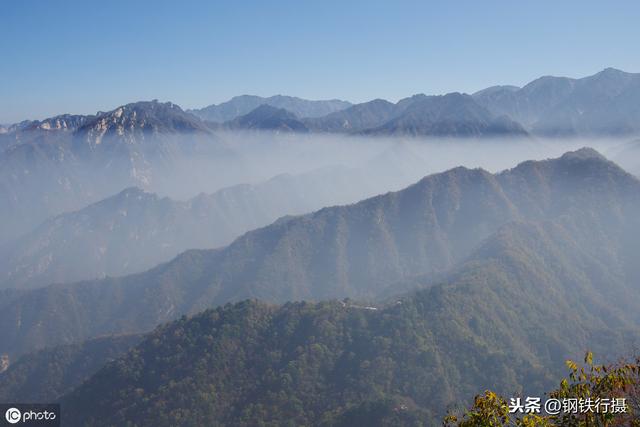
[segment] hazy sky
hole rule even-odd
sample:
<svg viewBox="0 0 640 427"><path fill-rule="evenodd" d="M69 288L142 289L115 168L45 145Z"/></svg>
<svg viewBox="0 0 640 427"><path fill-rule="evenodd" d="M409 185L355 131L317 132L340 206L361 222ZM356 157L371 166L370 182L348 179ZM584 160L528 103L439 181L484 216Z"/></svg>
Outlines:
<svg viewBox="0 0 640 427"><path fill-rule="evenodd" d="M93 113L137 100L170 100L188 109L218 103L238 94L272 95L280 93L315 99L339 98L359 102L379 97L394 100L416 93L438 94L453 91L471 92L495 84L523 84L542 75L587 76L610 66L633 72L640 72L640 1L618 1L489 1L404 1L400 0L336 1L203 1L46 1L22 0L0 2L0 124L64 113Z"/></svg>

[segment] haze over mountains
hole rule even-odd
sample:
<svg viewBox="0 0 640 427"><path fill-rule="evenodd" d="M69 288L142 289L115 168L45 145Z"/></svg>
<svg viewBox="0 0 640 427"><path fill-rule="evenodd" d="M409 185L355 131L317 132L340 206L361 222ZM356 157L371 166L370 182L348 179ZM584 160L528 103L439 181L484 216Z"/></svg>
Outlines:
<svg viewBox="0 0 640 427"><path fill-rule="evenodd" d="M568 247L562 225L509 224L481 247L444 283L411 295L394 304L373 310L346 303L290 303L278 308L250 301L209 311L159 328L131 353L110 364L62 400L73 422L116 425L130 419L167 426L183 418L196 425L212 419L223 425L252 425L263 420L279 423L289 419L301 424L326 425L354 425L345 420L381 416L372 408L389 407L388 416L420 420L427 425L437 426L447 406L487 387L506 393L538 394L552 383L550 374L558 372L566 355L577 354L587 343L596 351L621 349L638 338L637 320L625 319L622 311L601 301L610 290L596 286L571 267L588 261L589 255ZM416 425L410 422L391 421L389 425ZM560 262L547 264L559 256Z"/></svg>
<svg viewBox="0 0 640 427"><path fill-rule="evenodd" d="M122 106L110 111L87 116L66 114L38 121L27 121L4 127L0 136L0 196L4 202L0 207L0 243L8 241L28 232L49 217L84 207L132 186L182 199L189 198L202 191L210 193L226 186L266 179L283 171L274 170L258 176L251 175L255 165L247 166L245 153L240 153L233 138L223 136L226 130L265 131L376 136L459 137L482 138L540 136L624 137L630 139L640 133L640 75L607 68L596 75L580 79L542 77L520 89L509 86L493 87L470 96L456 93L440 96L415 95L395 103L379 100L353 105L340 101L312 101L280 96L265 98L242 96L212 109L224 112L221 123L210 122L203 110L191 110L208 120L203 120L172 103L142 102ZM190 183L191 192L183 193L184 180ZM633 172L636 166L628 165Z"/></svg>
<svg viewBox="0 0 640 427"><path fill-rule="evenodd" d="M587 348L610 358L628 353L640 340L640 242L640 75L609 69L584 79L542 77L522 87L496 86L472 94L414 95L394 103L381 99L355 104L339 100L313 101L284 96L240 96L222 104L186 111L171 102L138 102L90 115L62 115L0 126L0 400L63 401L65 425L202 425L214 420L222 425L385 425L438 425L446 408L487 388L506 393L542 393L568 357L577 357Z"/></svg>
<svg viewBox="0 0 640 427"><path fill-rule="evenodd" d="M353 205L323 209L312 214L279 220L272 225L246 234L225 248L185 252L172 261L141 274L121 278L54 286L26 292L9 291L3 300L0 322L8 327L1 332L0 350L13 356L41 346L76 341L109 333L140 332L184 313L194 313L210 306L251 297L276 302L292 300L353 297L374 298L396 282L420 275L443 274L465 259L478 244L512 221L561 221L566 215L574 219L566 227L571 227L571 240L584 245L582 251L598 259L604 256L598 252L607 249L615 262L607 267L615 270L615 274L599 276L599 285L611 287L618 280L630 287L637 269L630 258L637 231L640 185L636 179L595 153L585 150L550 161L524 163L514 170L495 175L483 171L460 168L431 176L401 191L371 198ZM68 307L61 312L55 307Z"/></svg>
<svg viewBox="0 0 640 427"><path fill-rule="evenodd" d="M177 165L195 155L227 159L235 155L215 138L199 119L185 113L178 107L171 103L143 102L120 107L110 112L72 120L53 119L24 125L2 136L7 147L0 156L0 194L3 200L0 210L3 220L0 226L0 241L11 239L28 230L51 215L83 207L132 185L147 188L153 184L160 187ZM81 126L70 127L74 123Z"/></svg>
<svg viewBox="0 0 640 427"><path fill-rule="evenodd" d="M395 184L406 181L396 169L387 164L387 172L397 174L395 178L382 182L376 163L372 163L369 167L360 169L341 167L329 167L297 175L283 174L256 185L241 184L219 190L212 194L201 194L186 201L175 200L132 187L80 210L53 217L29 233L0 248L0 287L27 288L139 272L171 259L186 249L219 247L229 243L244 232L269 224L281 216L306 213L324 206L353 202L381 191L393 189ZM409 165L403 160L402 167Z"/></svg>
<svg viewBox="0 0 640 427"><path fill-rule="evenodd" d="M397 415L436 425L446 406L487 387L510 393L516 391L541 392L568 356L580 354L586 346L606 354L622 350L639 338L637 249L640 236L640 181L590 149L582 149L552 160L527 162L498 174L462 168L432 175L405 189L350 205L322 209L312 214L285 219L242 236L225 249L190 251L148 272L123 278L55 286L24 292L4 291L0 313L2 351L14 356L43 345L71 343L106 334L149 330L160 322L247 297L275 302L349 297L373 299L393 286L404 293L403 279L419 284L425 289L407 293L375 308L356 302L292 303L279 307L256 302L228 305L168 324L148 335L136 349L104 368L62 400L70 425L117 425L130 419L168 426L183 418L189 425L216 418L221 424L250 425L265 420L334 425L349 417L366 415L370 405L405 409ZM12 390L29 390L22 378L31 378L31 369L17 363L23 374L6 371Z"/></svg>
<svg viewBox="0 0 640 427"><path fill-rule="evenodd" d="M291 181L289 188L281 179L275 194L262 186L248 195L242 186L225 192L226 200L206 205L206 213L193 214L197 193L215 194L219 189L244 183L257 183L297 167L296 175L341 162L341 156L361 157L360 165L377 152L355 149L352 153L324 150L311 151L294 146L299 133L398 137L407 136L460 137L521 137L534 134L619 136L635 133L637 103L631 102L637 91L639 75L608 69L583 79L544 77L521 88L500 86L469 95L455 93L442 96L415 95L393 104L382 99L355 105L340 101L310 101L288 97L239 97L219 106L186 112L173 103L141 102L86 116L66 114L39 121L27 121L2 128L0 162L0 242L2 286L41 286L57 281L67 281L140 271L187 248L212 247L225 244L244 231L266 224L281 215L302 213L330 204L347 202L409 182L399 179L383 184L409 166L411 153L404 155L392 169L383 160L363 174L354 172L350 178L319 179L313 187ZM130 198L155 204L158 208L138 207L139 217L125 217L115 195L132 186L161 196ZM633 161L636 143L624 141L610 149L613 156L632 172L639 173L640 165ZM233 137L233 132L258 130L292 134L289 142L258 136L250 145L245 142L250 136ZM204 110L224 116L219 123L202 120ZM77 256L85 260L74 267L57 262ZM222 218L212 206L225 206ZM549 121L558 116L564 129ZM116 238L113 227L117 223L122 234ZM334 142L333 146L366 144ZM420 168L412 166L411 180ZM425 166L420 173L439 169ZM610 114L600 114L598 108L607 110ZM376 173L385 177L374 182ZM418 160L427 163L429 154Z"/></svg>

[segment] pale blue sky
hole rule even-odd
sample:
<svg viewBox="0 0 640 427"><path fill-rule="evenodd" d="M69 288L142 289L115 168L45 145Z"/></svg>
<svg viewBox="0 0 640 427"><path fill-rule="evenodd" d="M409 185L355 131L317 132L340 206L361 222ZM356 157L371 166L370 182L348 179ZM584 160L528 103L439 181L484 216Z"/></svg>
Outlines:
<svg viewBox="0 0 640 427"><path fill-rule="evenodd" d="M394 100L417 93L439 94L454 91L471 92L495 84L523 84L542 75L587 76L610 66L633 72L640 72L640 1L618 1L419 1L415 0L361 1L134 1L46 1L22 0L0 2L0 124L64 113L93 113L137 100L170 100L188 109L221 102L240 94L285 94L314 99L341 98L356 102L379 98Z"/></svg>

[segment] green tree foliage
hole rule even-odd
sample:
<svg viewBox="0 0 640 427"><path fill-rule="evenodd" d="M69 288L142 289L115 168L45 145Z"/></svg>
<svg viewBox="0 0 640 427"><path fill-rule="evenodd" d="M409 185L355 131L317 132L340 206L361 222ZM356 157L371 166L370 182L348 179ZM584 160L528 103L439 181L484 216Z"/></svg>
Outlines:
<svg viewBox="0 0 640 427"><path fill-rule="evenodd" d="M124 335L126 336L103 337L90 340L77 344L62 345L37 351L24 356L15 362L11 361L9 368L4 372L0 373L0 402L31 402L35 403L48 402L53 402L72 390L94 374L105 364L109 361L117 358L136 345L141 339L141 335Z"/></svg>

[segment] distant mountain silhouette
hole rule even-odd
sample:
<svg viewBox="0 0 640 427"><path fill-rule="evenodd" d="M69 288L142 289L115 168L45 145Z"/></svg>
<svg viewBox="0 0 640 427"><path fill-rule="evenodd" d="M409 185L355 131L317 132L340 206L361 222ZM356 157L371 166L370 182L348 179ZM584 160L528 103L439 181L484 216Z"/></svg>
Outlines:
<svg viewBox="0 0 640 427"><path fill-rule="evenodd" d="M544 76L520 88L513 86L495 86L474 93L471 100L465 95L453 93L442 96L414 95L395 104L379 99L355 105L339 100L314 101L279 95L266 98L248 95L237 96L224 103L184 112L172 103L143 103L129 104L108 113L99 113L94 116L62 115L40 121L28 121L0 128L0 148L39 136L33 131L52 130L72 130L95 127L90 133L95 138L105 135L139 128L142 132L191 131L207 131L246 115L264 105L289 112L294 116L279 118L286 121L295 118L304 124L282 125L284 129L330 132L460 136L521 135L526 132L547 136L591 135L600 136L621 136L640 133L638 100L640 96L640 75L608 68L592 76L577 79L565 77ZM261 129L258 122L245 125ZM266 128L279 127L271 123Z"/></svg>
<svg viewBox="0 0 640 427"><path fill-rule="evenodd" d="M339 100L323 100L319 101L307 100L295 97L278 95L266 98L249 95L241 95L233 98L227 102L216 105L212 105L199 109L189 110L187 111L205 120L220 123L226 122L248 113L262 105L266 105L280 109L284 109L301 118L312 117L320 117L346 108L352 105L348 102Z"/></svg>
<svg viewBox="0 0 640 427"><path fill-rule="evenodd" d="M495 114L506 115L523 124L534 133L542 135L559 136L589 135L596 136L618 136L630 134L638 134L640 130L640 74L627 73L613 68L609 68L592 76L578 79L547 76L538 79L517 90L512 87L495 87L478 92L473 95L476 100Z"/></svg>
<svg viewBox="0 0 640 427"><path fill-rule="evenodd" d="M293 113L281 108L277 108L267 105L261 105L245 115L236 118L226 123L224 127L234 130L262 130L292 132L308 132L307 128Z"/></svg>
<svg viewBox="0 0 640 427"><path fill-rule="evenodd" d="M442 96L415 95L393 104L383 100L376 100L354 106L321 118L305 120L305 124L312 130L324 132L335 132L358 133L366 135L397 135L451 137L525 136L526 132L520 125L505 116L496 117L486 109L475 102L470 96L457 93L452 93Z"/></svg>
<svg viewBox="0 0 640 427"><path fill-rule="evenodd" d="M466 137L473 136L477 137L498 136L525 136L526 132L520 125L505 116L495 117L487 110L476 103L470 96L457 93L453 93L442 96L414 96L405 104L398 102L403 111L387 122L379 126L365 130L364 134L389 135L420 135L454 137Z"/></svg>
<svg viewBox="0 0 640 427"><path fill-rule="evenodd" d="M394 116L395 105L385 100L377 99L376 100L354 105L341 111L335 112L321 118L304 120L305 124L311 129L323 132L338 132L357 133L378 125L387 121Z"/></svg>

